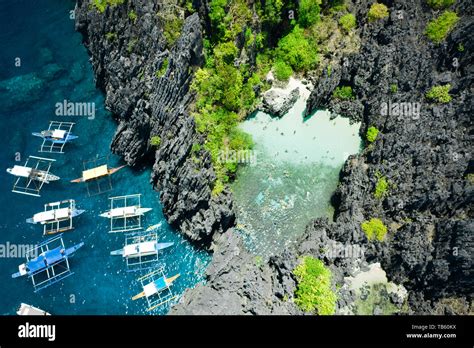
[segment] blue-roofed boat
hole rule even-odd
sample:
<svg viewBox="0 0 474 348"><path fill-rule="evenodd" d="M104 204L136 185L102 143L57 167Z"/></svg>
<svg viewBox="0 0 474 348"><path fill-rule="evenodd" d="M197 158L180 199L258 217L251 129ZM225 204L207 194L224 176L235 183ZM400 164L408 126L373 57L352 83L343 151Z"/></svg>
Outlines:
<svg viewBox="0 0 474 348"><path fill-rule="evenodd" d="M64 248L60 246L53 249L42 252L39 256L19 266L19 271L11 275L13 279L25 275L32 276L39 273L44 271L65 260L72 255L85 244L81 242L69 248Z"/></svg>
<svg viewBox="0 0 474 348"><path fill-rule="evenodd" d="M56 144L64 144L68 142L78 138L78 136L72 134L72 133L65 130L57 129L49 129L51 130L46 130L39 132L33 132L32 135L35 136L43 138L45 140L52 142Z"/></svg>

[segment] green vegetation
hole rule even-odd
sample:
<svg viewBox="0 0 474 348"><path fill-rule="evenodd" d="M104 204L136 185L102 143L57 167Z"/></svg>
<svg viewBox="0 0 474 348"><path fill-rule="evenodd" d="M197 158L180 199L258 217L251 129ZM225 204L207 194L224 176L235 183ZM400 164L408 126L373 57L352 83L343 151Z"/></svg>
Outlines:
<svg viewBox="0 0 474 348"><path fill-rule="evenodd" d="M135 47L138 42L138 39L136 38L130 40L127 46L127 51L129 54L132 53Z"/></svg>
<svg viewBox="0 0 474 348"><path fill-rule="evenodd" d="M194 13L193 2L192 0L186 0L184 3L184 7L190 14Z"/></svg>
<svg viewBox="0 0 474 348"><path fill-rule="evenodd" d="M474 184L474 173L468 173L466 176L466 178L470 184Z"/></svg>
<svg viewBox="0 0 474 348"><path fill-rule="evenodd" d="M197 143L196 143L192 145L191 152L195 154L196 153L198 153L201 149L201 145Z"/></svg>
<svg viewBox="0 0 474 348"><path fill-rule="evenodd" d="M108 42L109 41L114 41L118 39L116 38L118 38L116 33L112 32L108 32L108 34L107 32L105 36Z"/></svg>
<svg viewBox="0 0 474 348"><path fill-rule="evenodd" d="M316 23L320 18L320 10L321 0L299 0L298 18L298 22L302 27L306 28Z"/></svg>
<svg viewBox="0 0 474 348"><path fill-rule="evenodd" d="M335 313L336 297L335 293L331 290L331 281L332 275L329 269L325 267L323 262L310 256L305 256L300 264L294 269L293 273L297 279L298 283L295 293L295 302L300 308L306 312L311 312L317 310L318 315L331 315Z"/></svg>
<svg viewBox="0 0 474 348"><path fill-rule="evenodd" d="M343 86L339 87L336 87L333 93L333 97L337 99L344 100L351 100L355 98L351 87L349 86Z"/></svg>
<svg viewBox="0 0 474 348"><path fill-rule="evenodd" d="M213 196L217 196L218 195L224 190L225 186L222 182L222 181L218 179L214 182L214 186L211 192L212 197Z"/></svg>
<svg viewBox="0 0 474 348"><path fill-rule="evenodd" d="M378 135L379 131L376 127L372 126L368 128L366 135L366 139L371 143L375 141Z"/></svg>
<svg viewBox="0 0 474 348"><path fill-rule="evenodd" d="M162 63L159 70L157 72L156 70L155 76L159 78L160 77L164 76L165 72L166 73L168 66L169 63L168 58L165 58Z"/></svg>
<svg viewBox="0 0 474 348"><path fill-rule="evenodd" d="M276 24L280 22L281 20L281 12L283 5L283 1L281 0L265 0L264 3L263 14L262 18L263 20L272 24Z"/></svg>
<svg viewBox="0 0 474 348"><path fill-rule="evenodd" d="M312 34L313 28L319 22L320 0L303 0L300 4L300 10L305 9L303 16L301 10L298 20L279 26L277 32L281 32L282 36L274 49L266 48L275 46L275 42L267 43L268 37L267 32L274 29L283 20L285 8L282 0L267 0L255 3L256 12L260 20L264 22L263 31L258 32L253 24L255 20L252 9L246 0L210 0L209 5L209 15L211 26L204 41L204 51L206 60L204 66L196 71L191 88L196 94L196 100L192 112L195 120L196 130L205 136L204 149L210 153L216 176L212 195L218 195L234 176L237 169L237 163L222 162L220 154L224 151L236 151L249 150L254 146L251 137L240 130L237 125L253 110L258 102L257 95L269 87L265 79L266 74L272 69L276 78L283 81L288 80L293 73L301 73L316 68L319 60L317 44ZM247 63L236 44L241 41L243 37L243 47L256 49L256 65L252 66Z"/></svg>
<svg viewBox="0 0 474 348"><path fill-rule="evenodd" d="M274 64L274 68L275 76L278 80L283 81L287 81L292 74L293 72L292 68L287 64L283 61L279 60Z"/></svg>
<svg viewBox="0 0 474 348"><path fill-rule="evenodd" d="M450 83L442 86L435 86L430 89L426 94L426 98L430 100L434 101L438 103L449 103L452 99L452 98L449 93L451 87Z"/></svg>
<svg viewBox="0 0 474 348"><path fill-rule="evenodd" d="M377 239L379 241L383 241L387 232L387 228L380 219L376 218L371 218L370 221L366 221L361 224L361 227L363 231L369 240Z"/></svg>
<svg viewBox="0 0 474 348"><path fill-rule="evenodd" d="M131 10L128 14L129 19L133 21L135 23L137 19L137 15L135 11L133 10Z"/></svg>
<svg viewBox="0 0 474 348"><path fill-rule="evenodd" d="M375 198L380 199L384 197L388 194L389 185L388 181L385 176L383 176L379 173L376 174L377 178L377 181L375 189L374 196Z"/></svg>
<svg viewBox="0 0 474 348"><path fill-rule="evenodd" d="M317 49L313 43L309 40L306 37L303 29L296 25L291 32L279 41L275 54L276 61L282 61L291 66L294 71L300 72L309 70L315 67L318 61Z"/></svg>
<svg viewBox="0 0 474 348"><path fill-rule="evenodd" d="M370 8L368 14L368 18L370 23L371 22L388 17L389 16L389 12L387 6L383 4L378 3L374 3Z"/></svg>
<svg viewBox="0 0 474 348"><path fill-rule="evenodd" d="M345 2L345 0L327 0L329 1L324 1L329 4L329 12L330 14L334 14L340 12L346 11L347 10L347 6Z"/></svg>
<svg viewBox="0 0 474 348"><path fill-rule="evenodd" d="M451 11L446 11L435 19L429 22L426 29L425 33L431 41L438 44L442 42L446 38L449 33L455 26L459 19L456 13Z"/></svg>
<svg viewBox="0 0 474 348"><path fill-rule="evenodd" d="M150 139L150 145L156 147L160 146L161 142L161 138L158 136L152 136Z"/></svg>
<svg viewBox="0 0 474 348"><path fill-rule="evenodd" d="M356 19L354 15L350 13L348 13L340 18L339 23L343 29L347 32L349 32L356 27Z"/></svg>
<svg viewBox="0 0 474 348"><path fill-rule="evenodd" d="M406 311L409 309L404 305L401 310L391 302L390 298L387 294L389 288L387 283L376 283L374 284L370 284L361 291L360 288L356 293L356 299L354 303L355 311L355 315L373 315L376 307L380 311L382 315L391 315Z"/></svg>
<svg viewBox="0 0 474 348"><path fill-rule="evenodd" d="M228 42L214 47L214 58L208 61L207 66L197 71L191 88L196 91L198 96L194 115L197 131L207 135L207 140L203 146L210 152L217 178L213 191L214 196L219 194L229 180L229 176L234 174L237 168L237 163L220 163L219 158L220 152L227 149L237 151L250 149L253 145L251 137L237 128L238 123L257 101L252 87L260 83L259 75L253 74L244 82L244 76L247 72L243 72L233 65L233 60L237 50L232 47L233 43Z"/></svg>
<svg viewBox="0 0 474 348"><path fill-rule="evenodd" d="M118 5L123 4L125 0L93 0L92 5L101 13L103 13L108 5L112 7Z"/></svg>
<svg viewBox="0 0 474 348"><path fill-rule="evenodd" d="M454 4L455 0L427 0L428 5L434 9L440 9L448 7Z"/></svg>
<svg viewBox="0 0 474 348"><path fill-rule="evenodd" d="M185 22L181 19L176 17L174 18L165 20L163 24L163 34L167 43L168 47L169 47L173 46L181 34L182 27L184 23Z"/></svg>
<svg viewBox="0 0 474 348"><path fill-rule="evenodd" d="M390 87L391 94L392 93L394 94L398 92L398 85L396 84L391 84Z"/></svg>

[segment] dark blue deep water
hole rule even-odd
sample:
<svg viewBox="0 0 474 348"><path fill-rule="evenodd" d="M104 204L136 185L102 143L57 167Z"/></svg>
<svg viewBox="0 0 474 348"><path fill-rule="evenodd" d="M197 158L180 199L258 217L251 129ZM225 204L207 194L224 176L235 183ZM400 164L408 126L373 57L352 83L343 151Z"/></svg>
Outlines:
<svg viewBox="0 0 474 348"><path fill-rule="evenodd" d="M108 196L142 193L142 207L153 207L153 211L147 214L143 224L147 226L161 222L163 227L159 231L160 241L174 241L175 246L166 252L163 259L168 275L181 274L174 287L174 292L179 293L201 281L210 257L205 252L197 250L168 226L163 216L157 193L153 191L149 183L150 171L125 168L112 177L114 191L89 198L85 185L69 183L69 180L80 176L82 161L98 156L110 155L110 164L120 164L120 158L110 154L109 146L116 126L109 112L104 109L104 96L96 89L88 55L81 43L81 34L74 32L74 21L68 18L75 2L67 0L0 0L0 116L0 127L2 131L0 158L0 245L15 244L35 244L44 240L41 226L26 223L25 219L42 210L44 203L74 198L78 207L87 211L75 220L75 230L62 234L67 247L82 240L85 244L70 261L74 275L37 293L33 292L32 284L25 277L12 279L11 275L24 260L20 258L0 257L0 314L13 315L21 302L39 307L53 314L145 314L145 301L131 301L131 296L141 291L136 279L141 274L126 272L122 258L110 256L110 251L121 248L125 237L122 233L108 234L108 220L97 216L109 207ZM61 177L60 181L45 185L40 198L11 193L14 177L5 172L15 164L23 165L28 155L56 158L51 171ZM65 147L66 154L42 154L37 152L42 140L30 135L47 127L50 119L76 122L74 132L80 138ZM55 115L55 104L64 100L75 102L94 102L96 107L95 118ZM169 306L163 306L153 314L164 314L169 310ZM15 66L16 58L21 58L21 66ZM18 154L22 161L14 162Z"/></svg>

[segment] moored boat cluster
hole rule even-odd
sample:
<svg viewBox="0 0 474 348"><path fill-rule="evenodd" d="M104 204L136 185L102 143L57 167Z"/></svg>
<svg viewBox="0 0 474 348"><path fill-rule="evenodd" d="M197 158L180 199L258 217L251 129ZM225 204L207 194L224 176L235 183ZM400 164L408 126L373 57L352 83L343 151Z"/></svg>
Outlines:
<svg viewBox="0 0 474 348"><path fill-rule="evenodd" d="M132 301L144 297L148 302L147 311L151 311L177 298L171 289L171 285L181 274L166 277L161 255L164 250L172 247L175 243L158 242L158 230L162 224L156 224L144 229L142 225L142 217L153 208L141 207L141 194L110 197L110 209L98 216L110 219L110 233L121 232L126 236L123 248L111 252L111 255L122 256L126 263L127 271L137 271L148 273L137 279L143 291L132 297ZM76 200L69 199L45 204L44 209L26 220L27 223L43 225L43 236L52 236L26 251L26 261L18 267L18 272L12 274L12 278L27 276L32 282L34 291L37 292L63 280L73 274L70 267L69 258L73 256L77 250L84 246L84 241L66 248L61 233L75 229L72 220L86 211L76 208ZM16 177L12 192L32 196L39 197L44 184L61 179L50 172L54 159L33 156L29 156L23 166L15 165L6 171ZM126 166L111 168L107 162L97 158L91 161L84 162L84 169L80 178L71 180L72 183L86 183L89 196L110 191L112 187L110 176ZM79 137L71 133L75 123L51 121L47 130L32 134L44 140L38 152L58 153L63 154L65 145ZM21 315L50 314L29 305L22 303L22 310L16 312ZM108 183L105 190L99 181Z"/></svg>

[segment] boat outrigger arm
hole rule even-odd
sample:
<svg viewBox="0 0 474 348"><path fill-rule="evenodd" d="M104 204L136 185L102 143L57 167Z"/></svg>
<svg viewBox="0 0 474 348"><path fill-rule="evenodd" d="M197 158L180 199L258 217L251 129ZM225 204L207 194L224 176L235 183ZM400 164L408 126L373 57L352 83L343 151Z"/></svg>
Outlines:
<svg viewBox="0 0 474 348"><path fill-rule="evenodd" d="M29 156L24 165L15 165L11 168L6 169L8 173L13 175L17 178L13 186L12 192L39 197L41 189L45 183L47 184L52 181L56 181L60 179L58 176L50 173L51 164L56 160L33 156Z"/></svg>
<svg viewBox="0 0 474 348"><path fill-rule="evenodd" d="M73 183L78 183L85 182L93 180L98 179L105 176L109 176L115 173L126 166L127 165L123 165L115 168L110 168L105 164L91 169L85 170L82 173L82 177L70 181Z"/></svg>

